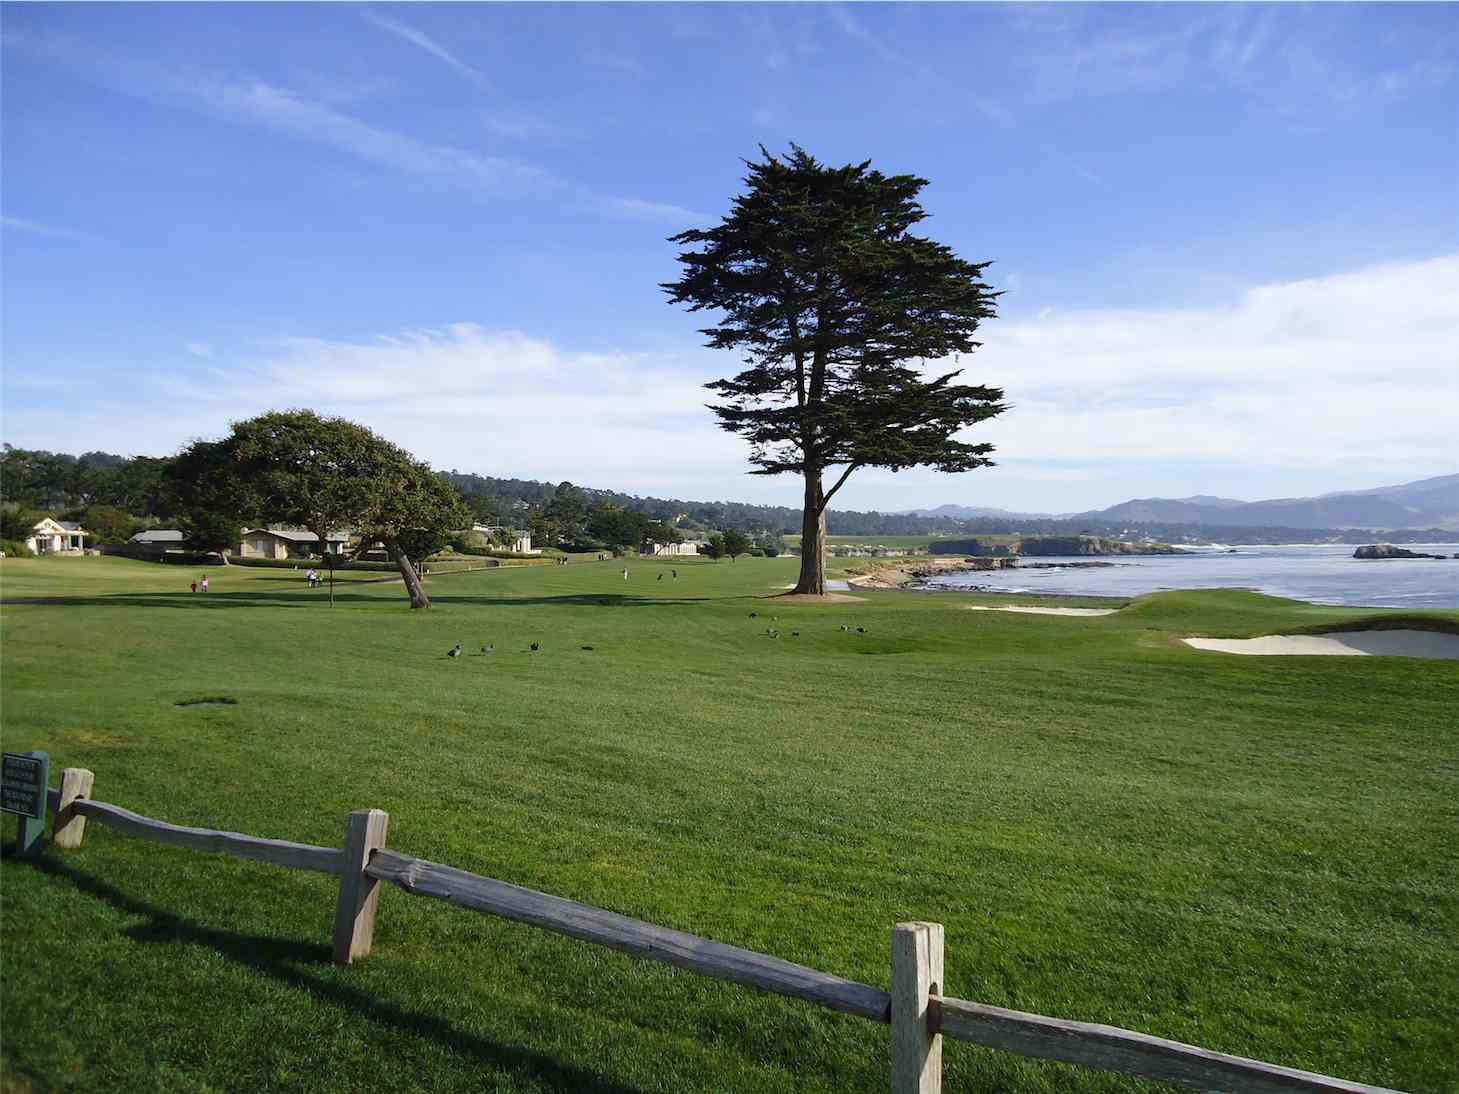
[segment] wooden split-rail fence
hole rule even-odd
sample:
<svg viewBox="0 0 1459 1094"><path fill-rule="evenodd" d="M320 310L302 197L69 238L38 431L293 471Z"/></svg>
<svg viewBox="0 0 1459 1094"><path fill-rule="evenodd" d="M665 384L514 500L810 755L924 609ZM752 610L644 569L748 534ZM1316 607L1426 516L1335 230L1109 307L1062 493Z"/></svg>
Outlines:
<svg viewBox="0 0 1459 1094"><path fill-rule="evenodd" d="M53 845L64 849L80 847L88 818L134 837L340 877L333 936L333 959L346 965L370 953L382 881L415 895L434 897L465 908L538 927L651 960L807 1002L890 1026L891 1089L894 1094L935 1094L942 1089L942 1040L947 1038L1047 1060L1059 1061L1212 1091L1396 1094L1382 1088L1217 1052L1116 1027L1054 1018L971 1002L944 995L943 925L924 922L898 923L891 930L891 992L757 952L644 922L591 906L385 849L388 815L377 809L350 813L342 848L330 848L166 823L92 798L93 772L68 767L59 789L48 790L48 803L55 816Z"/></svg>

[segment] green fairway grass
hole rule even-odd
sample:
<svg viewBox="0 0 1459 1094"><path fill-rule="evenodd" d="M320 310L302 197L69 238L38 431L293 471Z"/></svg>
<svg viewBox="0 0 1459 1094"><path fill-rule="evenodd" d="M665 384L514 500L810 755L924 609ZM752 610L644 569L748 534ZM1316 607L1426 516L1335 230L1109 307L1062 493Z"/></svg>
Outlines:
<svg viewBox="0 0 1459 1094"><path fill-rule="evenodd" d="M1124 1027L1272 1062L1415 1091L1459 1091L1459 664L1395 658L1240 657L1190 650L1180 637L1308 632L1368 618L1459 631L1459 612L1410 614L1315 606L1226 589L1150 595L1105 618L1067 618L965 610L1017 597L865 591L855 603L793 605L765 600L795 580L799 559L628 561L519 567L429 577L430 611L410 612L399 582L341 572L333 606L293 571L211 567L209 594L190 594L191 571L110 557L0 562L0 716L5 750L49 749L53 786L67 765L95 771L94 797L172 822L338 847L351 809L388 810L390 848L887 987L891 925L912 918L946 924L947 994L991 1004ZM372 956L350 969L329 964L334 879L135 840L91 822L82 848L0 868L4 1091L879 1091L888 1088L887 1028L383 888ZM943 1049L948 1092L1155 1090L1152 1084L950 1043ZM217 696L233 705L176 706Z"/></svg>

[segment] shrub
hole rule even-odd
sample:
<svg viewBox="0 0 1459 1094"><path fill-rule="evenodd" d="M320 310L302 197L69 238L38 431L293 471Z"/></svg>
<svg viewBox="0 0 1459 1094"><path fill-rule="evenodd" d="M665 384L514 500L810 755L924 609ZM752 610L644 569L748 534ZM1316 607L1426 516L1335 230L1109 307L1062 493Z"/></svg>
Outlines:
<svg viewBox="0 0 1459 1094"><path fill-rule="evenodd" d="M4 557L13 558L32 557L32 552L28 550L24 543L18 540L8 539L0 541L0 550L3 550Z"/></svg>

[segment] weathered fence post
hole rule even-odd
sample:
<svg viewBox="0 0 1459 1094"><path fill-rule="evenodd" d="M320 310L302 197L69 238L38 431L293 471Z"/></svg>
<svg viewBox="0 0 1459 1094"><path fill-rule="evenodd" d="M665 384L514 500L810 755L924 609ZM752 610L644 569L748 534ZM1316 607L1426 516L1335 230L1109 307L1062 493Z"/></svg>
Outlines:
<svg viewBox="0 0 1459 1094"><path fill-rule="evenodd" d="M74 849L81 847L87 818L76 813L70 806L78 798L91 798L95 773L85 768L65 768L63 774L59 802L54 821L53 838L54 847L65 849Z"/></svg>
<svg viewBox="0 0 1459 1094"><path fill-rule="evenodd" d="M892 1094L942 1094L942 1035L931 1031L929 1021L929 994L944 994L944 929L941 923L908 922L896 924L892 933L892 976L890 1005Z"/></svg>
<svg viewBox="0 0 1459 1094"><path fill-rule="evenodd" d="M364 873L372 851L384 846L388 824L388 813L374 809L353 811L349 817L343 851L343 865L333 935L333 959L337 964L348 965L355 959L367 956L371 949L380 883Z"/></svg>

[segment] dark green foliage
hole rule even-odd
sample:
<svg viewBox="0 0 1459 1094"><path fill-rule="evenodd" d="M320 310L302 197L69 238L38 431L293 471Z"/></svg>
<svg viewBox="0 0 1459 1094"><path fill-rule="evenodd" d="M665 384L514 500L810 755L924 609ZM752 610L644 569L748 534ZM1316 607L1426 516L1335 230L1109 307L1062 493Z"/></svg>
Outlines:
<svg viewBox="0 0 1459 1094"><path fill-rule="evenodd" d="M585 538L587 531L587 520L588 500L583 491L565 480L556 487L552 496L546 503L544 514L547 519L556 523L560 537L566 542L575 542Z"/></svg>
<svg viewBox="0 0 1459 1094"><path fill-rule="evenodd" d="M200 511L183 516L179 523L188 546L197 551L210 552L222 552L236 549L242 538L243 527L231 514Z"/></svg>
<svg viewBox="0 0 1459 1094"><path fill-rule="evenodd" d="M0 539L24 542L32 533L35 525L47 515L43 512L24 506L8 505L0 509Z"/></svg>
<svg viewBox="0 0 1459 1094"><path fill-rule="evenodd" d="M950 473L987 466L992 445L961 442L954 435L1005 410L998 388L954 384L957 370L926 379L915 364L974 351L979 323L993 316L996 294L981 280L987 264L961 260L947 247L910 232L926 215L916 198L927 181L912 175L886 176L862 163L831 169L794 145L783 160L761 148L762 160L748 164L747 190L715 229L682 231L671 241L701 248L679 253L684 276L663 286L672 302L719 312L722 319L704 330L710 347L743 353L744 371L707 385L724 401L712 407L723 427L749 440L756 474L797 473L807 480L802 535L816 536L827 504L854 469L870 466L897 470L925 464ZM808 552L799 591L824 591L820 551ZM822 488L821 475L837 465L844 470L828 491Z"/></svg>
<svg viewBox="0 0 1459 1094"><path fill-rule="evenodd" d="M593 508L587 516L587 530L590 536L607 544L617 551L636 551L643 538L643 529L645 522L643 515L617 506L601 505Z"/></svg>
<svg viewBox="0 0 1459 1094"><path fill-rule="evenodd" d="M724 551L733 561L740 555L748 553L751 545L749 537L744 533L736 529L730 529L723 534Z"/></svg>
<svg viewBox="0 0 1459 1094"><path fill-rule="evenodd" d="M100 543L110 545L118 545L126 542L141 525L125 511L114 506L97 504L88 507L80 518L83 528Z"/></svg>
<svg viewBox="0 0 1459 1094"><path fill-rule="evenodd" d="M725 556L727 549L725 536L720 533L713 533L707 537L707 543L701 548L699 553L716 561Z"/></svg>

